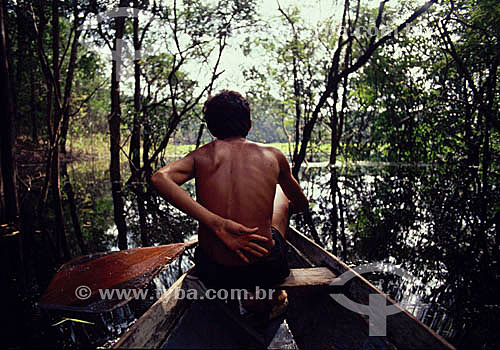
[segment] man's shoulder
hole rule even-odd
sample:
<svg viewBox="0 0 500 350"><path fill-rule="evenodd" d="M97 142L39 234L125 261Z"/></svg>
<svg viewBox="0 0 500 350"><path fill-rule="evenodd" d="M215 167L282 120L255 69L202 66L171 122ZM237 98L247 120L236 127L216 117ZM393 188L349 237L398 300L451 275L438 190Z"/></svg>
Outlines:
<svg viewBox="0 0 500 350"><path fill-rule="evenodd" d="M188 153L188 156L195 157L205 154L210 150L211 150L217 141L218 140L214 140L204 145L199 147L192 151Z"/></svg>
<svg viewBox="0 0 500 350"><path fill-rule="evenodd" d="M214 157L214 156L227 154L227 151L231 148L221 140L215 140L208 143L189 153L189 157L190 156L196 159L204 159L207 157ZM249 140L245 140L246 147L244 148L244 152L251 153L259 153L267 157L272 157L278 160L286 157L280 149L269 144L261 143Z"/></svg>
<svg viewBox="0 0 500 350"><path fill-rule="evenodd" d="M286 162L288 162L286 157L284 153L278 148L269 144L258 143L254 143L265 153L265 157L268 159L272 158L272 159L278 163L280 167Z"/></svg>
<svg viewBox="0 0 500 350"><path fill-rule="evenodd" d="M252 141L248 141L248 143L250 143L254 145L261 150L269 152L276 156L284 156L283 152L278 148L269 144L261 143Z"/></svg>

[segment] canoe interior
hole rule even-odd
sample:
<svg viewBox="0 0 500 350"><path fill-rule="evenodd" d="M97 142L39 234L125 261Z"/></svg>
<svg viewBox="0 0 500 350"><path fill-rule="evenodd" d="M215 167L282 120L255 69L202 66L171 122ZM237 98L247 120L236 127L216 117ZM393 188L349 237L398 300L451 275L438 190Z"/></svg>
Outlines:
<svg viewBox="0 0 500 350"><path fill-rule="evenodd" d="M365 337L366 344L364 348L370 347L379 348L384 344L403 349L455 349L451 344L417 319L388 296L385 295L387 305L395 304L401 311L386 318L387 326L387 337ZM342 261L291 227L287 238L291 246L298 250L297 254L307 259L312 265L329 267L335 274L339 275L351 269ZM357 273L353 272L355 277L345 284L341 292L350 299L361 304L369 304L369 294L383 294L368 281ZM325 302L320 314L331 323L335 315L332 311L332 304L337 309L344 309L345 315L355 314L365 321L364 330L368 335L368 318L343 308L333 300ZM303 305L318 302L310 299L306 300L303 299L295 305ZM328 295L322 295L322 298L328 299ZM333 345L329 348L338 348Z"/></svg>
<svg viewBox="0 0 500 350"><path fill-rule="evenodd" d="M195 300L178 299L174 296L177 288L189 289L198 288L188 272L121 338L115 347L191 348L245 348L334 349L378 349L419 348L448 349L453 347L410 315L403 312L388 317L388 337L370 337L368 333L368 321L367 317L346 309L330 297L331 291L302 289L298 288L288 290L289 306L285 317L269 323L263 327L254 327L243 319L232 309L221 301ZM291 268L306 268L316 266L327 266L337 275L343 274L348 267L335 257L328 253L292 228L288 236L288 257ZM368 293L379 292L365 280L360 277L355 278L341 290L346 296L356 301L368 300Z"/></svg>
<svg viewBox="0 0 500 350"><path fill-rule="evenodd" d="M346 309L334 302L327 293L315 291L297 291L289 290L289 306L285 320L291 332L290 343L295 343L297 349L307 349L330 348L344 349L363 348L369 341L367 323L361 316ZM228 307L220 301L194 300L161 345L162 349L182 349L205 348L209 349L230 348L267 348L273 340L275 334L283 320L277 319L263 327L253 327L243 319L238 320L233 308L225 312L223 308ZM290 248L291 264L293 268L308 267ZM394 348L389 341L382 339L386 349ZM234 316L231 318L231 310Z"/></svg>

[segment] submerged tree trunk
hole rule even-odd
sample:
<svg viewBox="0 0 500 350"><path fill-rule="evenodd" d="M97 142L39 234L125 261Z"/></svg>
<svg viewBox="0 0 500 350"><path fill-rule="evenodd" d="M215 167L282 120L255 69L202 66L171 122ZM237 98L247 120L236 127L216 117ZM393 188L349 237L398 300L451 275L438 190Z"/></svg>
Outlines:
<svg viewBox="0 0 500 350"><path fill-rule="evenodd" d="M344 119L345 118L344 111L347 106L348 75L345 75L342 81L342 98L340 111L337 110L338 90L333 90L333 103L331 107L331 117L330 121L331 133L331 143L330 164L331 168L330 189L332 200L332 208L330 217L331 223L331 235L333 242L332 249L334 254L337 254L337 248L339 221L343 222L343 217L339 217L339 214L343 216L342 201L340 194L340 189L338 183L338 176L336 166L337 156L343 131ZM352 42L347 45L343 66L345 71L349 65L352 46ZM343 248L343 254L345 256L346 242L344 226L342 223L341 228L341 240ZM349 36L350 34L351 28L347 28Z"/></svg>
<svg viewBox="0 0 500 350"><path fill-rule="evenodd" d="M61 193L60 182L60 163L59 150L57 146L53 150L52 164L51 169L51 182L53 206L55 213L56 237L57 240L58 254L62 248L63 257L65 261L69 260L70 256L71 256L66 236L66 231L64 223L64 218L63 205Z"/></svg>
<svg viewBox="0 0 500 350"><path fill-rule="evenodd" d="M16 178L17 172L15 158L15 114L14 102L12 92L12 83L10 77L7 43L6 18L6 13L4 13L5 4L2 0L0 8L0 70L1 82L0 113L2 122L1 135L1 169L3 181L3 193L5 204L5 219L8 223L16 221L19 213Z"/></svg>
<svg viewBox="0 0 500 350"><path fill-rule="evenodd" d="M74 230L76 238L82 254L87 254L88 250L84 240L79 220L74 191L68 173L66 164L63 164L62 169L62 174L64 178L64 185L63 187L64 191L68 197L68 201L70 206L70 212Z"/></svg>

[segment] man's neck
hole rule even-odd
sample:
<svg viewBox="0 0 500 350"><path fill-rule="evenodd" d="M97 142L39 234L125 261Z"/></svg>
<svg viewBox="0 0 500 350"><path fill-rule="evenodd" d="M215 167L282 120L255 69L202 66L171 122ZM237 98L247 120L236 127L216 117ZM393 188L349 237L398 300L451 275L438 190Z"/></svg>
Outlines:
<svg viewBox="0 0 500 350"><path fill-rule="evenodd" d="M246 138L241 136L232 136L234 137L230 137L222 139L222 141L232 142L237 141L246 141Z"/></svg>

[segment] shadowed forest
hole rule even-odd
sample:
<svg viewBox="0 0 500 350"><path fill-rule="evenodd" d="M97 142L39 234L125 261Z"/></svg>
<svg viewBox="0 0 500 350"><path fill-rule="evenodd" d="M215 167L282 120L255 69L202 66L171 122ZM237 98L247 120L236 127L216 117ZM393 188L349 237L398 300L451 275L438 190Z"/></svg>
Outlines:
<svg viewBox="0 0 500 350"><path fill-rule="evenodd" d="M197 223L164 201L149 183L153 172L213 139L203 120L202 107L207 97L225 89L237 90L250 100L254 125L247 139L275 145L285 153L310 202L310 211L292 218L292 225L351 266L379 261L402 266L419 280L409 285L395 276L367 276L377 287L400 302L416 298L421 302L406 309L459 349L499 348L500 288L500 4L497 0L389 1L340 0L300 2L287 1L101 0L0 0L1 127L0 224L2 285L6 289L4 338L8 347L99 347L122 332L148 308L136 305L132 315L100 315L100 327L85 324L85 316L47 310L37 304L59 267L74 258L93 253L184 242L196 235ZM177 269L168 270L174 282L190 263L178 261ZM183 187L193 195L194 182Z"/></svg>

